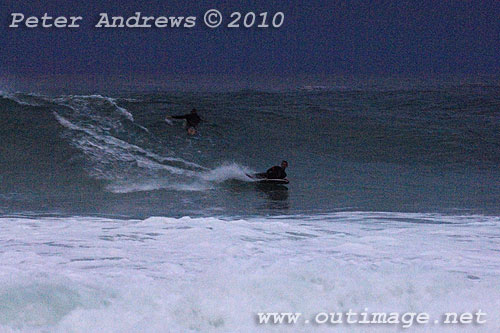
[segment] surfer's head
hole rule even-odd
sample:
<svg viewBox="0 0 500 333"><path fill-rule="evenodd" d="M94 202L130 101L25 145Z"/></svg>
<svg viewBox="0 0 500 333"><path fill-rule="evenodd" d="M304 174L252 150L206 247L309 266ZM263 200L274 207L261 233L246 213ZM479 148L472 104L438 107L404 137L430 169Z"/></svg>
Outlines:
<svg viewBox="0 0 500 333"><path fill-rule="evenodd" d="M288 166L288 162L284 160L281 162L281 167L282 169L286 169Z"/></svg>
<svg viewBox="0 0 500 333"><path fill-rule="evenodd" d="M191 110L191 114L196 114L197 112L196 108L194 108Z"/></svg>
<svg viewBox="0 0 500 333"><path fill-rule="evenodd" d="M194 127L191 127L187 128L187 133L190 135L195 135L196 133L196 129Z"/></svg>

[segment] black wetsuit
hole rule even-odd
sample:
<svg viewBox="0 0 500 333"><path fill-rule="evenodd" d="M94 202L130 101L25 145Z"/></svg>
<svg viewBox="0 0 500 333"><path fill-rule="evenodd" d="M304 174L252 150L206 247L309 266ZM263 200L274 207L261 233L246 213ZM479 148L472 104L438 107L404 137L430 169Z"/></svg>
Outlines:
<svg viewBox="0 0 500 333"><path fill-rule="evenodd" d="M259 178L276 179L283 179L287 177L287 175L285 171L282 167L278 166L273 166L264 173L259 173L255 175Z"/></svg>
<svg viewBox="0 0 500 333"><path fill-rule="evenodd" d="M189 114L173 116L170 118L179 119L186 119L187 125L187 127L195 127L200 123L201 119L196 113L189 113Z"/></svg>

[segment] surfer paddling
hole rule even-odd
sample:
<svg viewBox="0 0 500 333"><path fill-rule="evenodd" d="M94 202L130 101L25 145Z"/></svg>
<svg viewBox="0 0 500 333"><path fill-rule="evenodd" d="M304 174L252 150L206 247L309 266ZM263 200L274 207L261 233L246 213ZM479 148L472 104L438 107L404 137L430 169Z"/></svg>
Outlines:
<svg viewBox="0 0 500 333"><path fill-rule="evenodd" d="M201 122L201 118L200 117L197 113L197 111L194 107L189 114L180 115L168 116L165 118L170 119L185 119L186 123L186 129L188 134L191 135L195 135L196 133L196 126Z"/></svg>

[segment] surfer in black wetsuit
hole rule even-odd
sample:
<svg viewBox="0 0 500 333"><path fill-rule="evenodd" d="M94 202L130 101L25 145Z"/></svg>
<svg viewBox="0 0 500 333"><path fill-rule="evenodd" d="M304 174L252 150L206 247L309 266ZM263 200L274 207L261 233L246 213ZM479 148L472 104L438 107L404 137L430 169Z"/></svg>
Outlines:
<svg viewBox="0 0 500 333"><path fill-rule="evenodd" d="M185 119L186 121L186 127L188 134L192 135L196 134L196 127L201 121L201 119L197 113L197 111L194 107L189 114L180 115L170 116L167 118L180 119Z"/></svg>
<svg viewBox="0 0 500 333"><path fill-rule="evenodd" d="M287 175L285 171L288 165L288 161L282 161L280 166L274 166L270 168L265 172L263 173L259 173L255 175L257 178L276 179L284 179L288 176Z"/></svg>

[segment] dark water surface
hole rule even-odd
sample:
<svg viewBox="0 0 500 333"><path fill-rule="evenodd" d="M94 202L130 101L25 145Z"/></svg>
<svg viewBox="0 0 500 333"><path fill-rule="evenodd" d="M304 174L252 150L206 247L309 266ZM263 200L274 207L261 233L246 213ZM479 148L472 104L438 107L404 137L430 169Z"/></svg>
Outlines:
<svg viewBox="0 0 500 333"><path fill-rule="evenodd" d="M375 86L365 88L321 86L279 91L246 90L227 92L126 92L90 95L62 95L52 96L24 93L1 93L0 101L0 214L35 214L106 215L131 217L199 215L204 216L243 216L320 213L351 210L426 212L475 212L498 215L500 209L500 85L486 83L480 84L383 88ZM261 171L279 163L283 158L289 161L289 187L258 187L246 178L245 172ZM180 122L170 125L163 121L165 116L187 112L195 106L204 120L197 136L188 137Z"/></svg>

